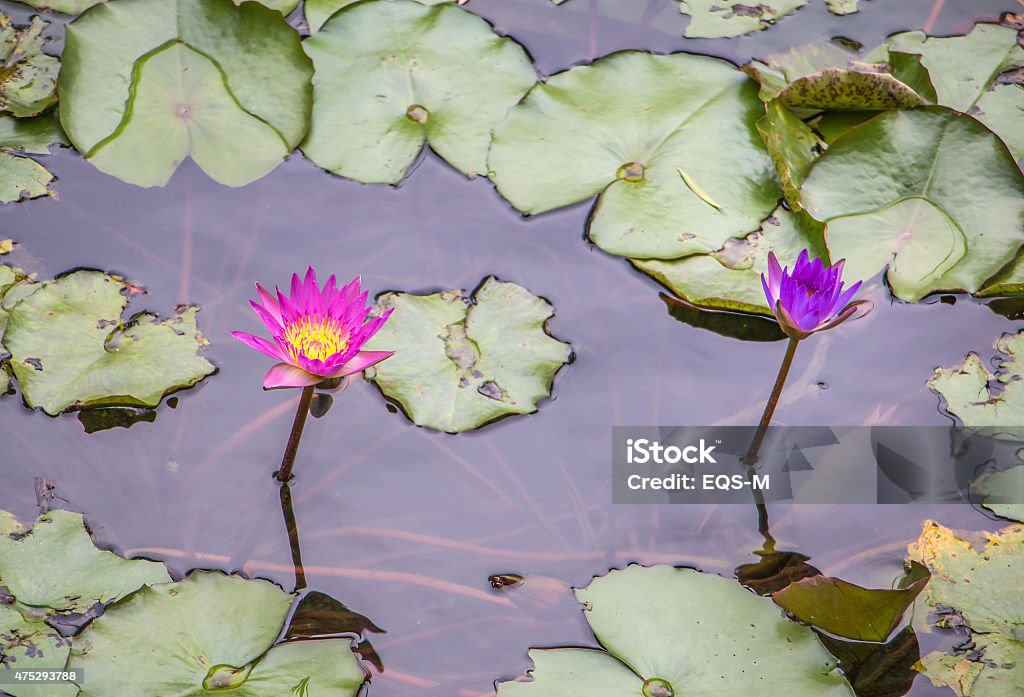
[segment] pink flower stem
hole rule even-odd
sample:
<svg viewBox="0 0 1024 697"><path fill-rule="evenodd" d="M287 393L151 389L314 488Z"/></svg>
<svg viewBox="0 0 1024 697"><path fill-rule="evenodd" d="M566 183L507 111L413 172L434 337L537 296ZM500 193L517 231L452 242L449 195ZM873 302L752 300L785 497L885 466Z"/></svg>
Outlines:
<svg viewBox="0 0 1024 697"><path fill-rule="evenodd" d="M300 400L282 462L280 469L274 474L275 478L281 482L286 483L291 480L293 468L302 434L314 393L314 386L308 386L303 388Z"/></svg>
<svg viewBox="0 0 1024 697"><path fill-rule="evenodd" d="M758 455L782 393L800 340L796 338L790 338L787 349L765 408L751 444L742 461L752 471L758 459ZM769 532L768 515L763 493L760 489L753 489L756 504L758 512L758 529L769 544L775 543Z"/></svg>

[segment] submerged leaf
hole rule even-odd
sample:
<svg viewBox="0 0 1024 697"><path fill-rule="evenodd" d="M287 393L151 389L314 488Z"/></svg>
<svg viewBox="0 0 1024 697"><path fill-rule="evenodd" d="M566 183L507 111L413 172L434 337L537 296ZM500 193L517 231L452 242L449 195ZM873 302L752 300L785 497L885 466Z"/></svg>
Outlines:
<svg viewBox="0 0 1024 697"><path fill-rule="evenodd" d="M97 603L106 603L117 600L145 585L170 581L164 564L143 560L126 560L110 552L97 549L84 525L82 514L56 510L40 516L28 533L12 532L0 537L0 584L6 587L22 605L47 608L61 612L84 613Z"/></svg>
<svg viewBox="0 0 1024 697"><path fill-rule="evenodd" d="M66 410L102 406L156 406L166 394L192 386L215 371L215 367L196 352L206 343L196 326L197 307L182 307L171 320L159 321L154 315L143 312L125 321L121 315L127 305L124 280L96 271L78 271L51 282L37 284L12 307L8 307L11 294L4 298L9 320L1 340L11 354L10 363L26 403L54 415Z"/></svg>
<svg viewBox="0 0 1024 697"><path fill-rule="evenodd" d="M750 0L749 4L727 0L680 0L680 11L691 16L691 20L685 31L685 37L708 38L717 38L732 37L767 28L783 17L794 12L807 3L809 0Z"/></svg>
<svg viewBox="0 0 1024 697"><path fill-rule="evenodd" d="M306 132L311 105L311 64L301 49L299 37L280 14L252 1L237 7L229 0L118 0L96 8L67 25L67 42L60 79L61 121L73 144L101 170L140 186L163 186L186 156L191 156L213 179L230 186L241 186L262 177L282 161Z"/></svg>
<svg viewBox="0 0 1024 697"><path fill-rule="evenodd" d="M107 697L111 695L208 694L224 690L236 697L275 697L308 695L312 697L355 697L363 681L363 673L346 639L289 642L273 647L294 598L269 582L198 570L179 582L147 587L110 608L75 639L68 668L85 671L80 697Z"/></svg>
<svg viewBox="0 0 1024 697"><path fill-rule="evenodd" d="M0 13L0 112L7 112L17 117L28 117L37 115L56 102L57 97L55 93L57 75L60 69L60 62L57 58L44 54L42 50L44 42L40 35L48 24L37 17L33 18L31 26L18 30L6 15Z"/></svg>
<svg viewBox="0 0 1024 697"><path fill-rule="evenodd" d="M513 40L497 35L486 21L449 3L429 7L410 0L371 0L353 5L338 13L303 44L315 66L315 99L309 135L301 146L304 153L318 165L330 171L366 183L399 183L406 175L425 144L468 177L485 173L491 130L536 82L536 73L524 49Z"/></svg>
<svg viewBox="0 0 1024 697"><path fill-rule="evenodd" d="M1024 211L1024 177L1004 147L979 122L942 107L886 112L839 137L813 166L800 195L809 214L827 224L825 238L831 258L846 258L849 276L867 279L888 265L887 277L896 297L912 302L939 290L977 291L989 278L1015 257L1024 237L1020 221ZM964 186L964 182L976 175L985 177L985 186Z"/></svg>
<svg viewBox="0 0 1024 697"><path fill-rule="evenodd" d="M555 374L570 359L571 347L547 333L547 321L553 316L553 306L520 286L488 277L470 297L455 291L422 296L389 292L377 298L376 315L394 307L395 313L366 346L368 350L384 349L396 351L394 356L366 371L366 378L374 382L386 396L400 404L415 424L452 433L473 429L507 415L534 413L540 400L550 395Z"/></svg>
<svg viewBox="0 0 1024 697"><path fill-rule="evenodd" d="M672 259L720 248L729 237L753 231L778 202L779 190L770 160L754 124L764 113L756 94L757 86L729 62L690 54L655 55L628 50L558 74L533 89L495 130L488 164L498 191L524 214L537 214L599 196L588 221L588 237L608 253L638 258Z"/></svg>
<svg viewBox="0 0 1024 697"><path fill-rule="evenodd" d="M713 575L664 566L648 568L633 566L594 580L588 588L576 591L577 598L585 604L587 620L605 651L572 648L531 650L533 680L498 683L498 697L551 697L577 694L628 697L642 694L648 697L724 694L763 694L767 684L773 693L798 697L854 695L848 683L836 670L836 663L810 629L784 619L769 600L757 597L734 582Z"/></svg>

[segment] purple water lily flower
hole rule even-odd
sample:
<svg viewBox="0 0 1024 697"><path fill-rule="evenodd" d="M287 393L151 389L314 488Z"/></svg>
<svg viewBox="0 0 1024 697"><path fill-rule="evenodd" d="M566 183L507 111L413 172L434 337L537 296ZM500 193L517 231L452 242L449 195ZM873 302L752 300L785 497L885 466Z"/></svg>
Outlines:
<svg viewBox="0 0 1024 697"><path fill-rule="evenodd" d="M330 378L338 378L361 371L393 355L387 351L361 351L361 347L377 332L391 314L391 308L379 317L367 320L370 308L366 303L368 294L360 291L360 277L339 289L332 274L321 291L314 271L311 266L302 280L293 273L289 297L276 288L276 298L257 283L257 291L262 304L250 300L250 305L272 334L273 342L239 331L231 332L233 336L247 345L279 361L267 374L263 385L264 389L311 386Z"/></svg>
<svg viewBox="0 0 1024 697"><path fill-rule="evenodd" d="M844 283L841 278L844 265L843 260L826 267L820 258L811 259L808 250L804 249L800 254L791 272L781 266L773 251L768 255L768 273L761 276L766 298L782 329L790 338L800 340L816 332L832 328L853 316L859 306L867 301L851 301L861 285L860 280L844 291Z"/></svg>

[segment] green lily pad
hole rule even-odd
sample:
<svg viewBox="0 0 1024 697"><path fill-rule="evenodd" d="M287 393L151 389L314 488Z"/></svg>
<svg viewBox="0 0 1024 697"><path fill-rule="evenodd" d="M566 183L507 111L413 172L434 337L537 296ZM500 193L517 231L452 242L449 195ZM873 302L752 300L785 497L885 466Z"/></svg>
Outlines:
<svg viewBox="0 0 1024 697"><path fill-rule="evenodd" d="M906 612L928 581L927 577L919 579L905 588L895 589L867 589L837 578L816 576L797 580L772 595L772 600L800 621L840 637L869 642L885 642L902 621Z"/></svg>
<svg viewBox="0 0 1024 697"><path fill-rule="evenodd" d="M213 695L225 690L239 697L280 697L287 695L318 697L354 697L363 681L363 673L346 639L289 642L273 648L294 598L271 583L212 572L194 572L180 582L146 587L110 608L75 639L68 667L85 671L80 697L104 697L117 694L174 695Z"/></svg>
<svg viewBox="0 0 1024 697"><path fill-rule="evenodd" d="M787 85L801 78L829 69L847 69L857 54L845 45L834 41L821 43L803 44L769 54L762 60L753 60L743 66L742 70L761 85L760 97L766 103L776 98Z"/></svg>
<svg viewBox="0 0 1024 697"><path fill-rule="evenodd" d="M938 368L928 382L928 386L945 400L947 411L961 421L966 428L994 437L1015 440L1024 439L1024 427L1020 418L1024 407L1024 330L1015 334L1004 334L995 343L995 348L1000 354L996 372L992 374L977 353L969 353L963 363L954 369Z"/></svg>
<svg viewBox="0 0 1024 697"><path fill-rule="evenodd" d="M54 179L53 175L39 163L27 157L22 157L20 153L47 154L52 144L68 144L56 118L56 109L31 118L20 118L9 115L0 115L0 204L24 199L50 195L49 185Z"/></svg>
<svg viewBox="0 0 1024 697"><path fill-rule="evenodd" d="M368 350L394 350L396 355L366 371L366 378L374 382L388 398L398 403L416 424L453 434L476 428L507 415L534 413L540 400L549 397L556 372L571 359L571 346L552 337L547 330L547 322L553 315L553 306L520 286L488 277L469 298L460 290L421 296L404 293L385 293L377 299L374 312L379 314L394 307L394 314L366 346Z"/></svg>
<svg viewBox="0 0 1024 697"><path fill-rule="evenodd" d="M840 110L883 110L905 108L924 105L928 102L910 87L886 72L833 68L829 68L822 71L798 78L780 91L778 99L789 106L798 108Z"/></svg>
<svg viewBox="0 0 1024 697"><path fill-rule="evenodd" d="M319 30L328 19L339 10L360 0L306 0L304 7L305 18L310 31L314 33ZM456 2L458 0L416 0L424 5L433 5ZM462 0L456 4L464 4L467 0Z"/></svg>
<svg viewBox="0 0 1024 697"><path fill-rule="evenodd" d="M752 232L777 204L780 192L769 156L754 124L765 114L757 96L757 85L727 61L689 54L656 55L628 50L558 74L534 88L495 130L489 164L498 191L522 213L534 214L567 206L600 195L588 221L588 237L608 253L637 258L672 259L720 248L729 237Z"/></svg>
<svg viewBox="0 0 1024 697"><path fill-rule="evenodd" d="M79 513L56 510L38 517L31 531L24 533L14 531L0 537L0 581L22 605L50 608L57 611L83 613L97 603L107 603L118 599L145 585L170 581L164 564L142 560L125 560L108 551L102 551L95 547Z"/></svg>
<svg viewBox="0 0 1024 697"><path fill-rule="evenodd" d="M305 135L311 106L311 65L301 48L299 37L279 13L252 1L237 7L229 0L119 0L98 6L67 25L66 43L59 83L62 125L77 149L103 171L140 186L163 186L186 156L191 156L213 179L230 186L240 186L260 178L280 163Z"/></svg>
<svg viewBox="0 0 1024 697"><path fill-rule="evenodd" d="M804 214L795 214L780 206L762 225L760 230L740 239L735 238L728 240L723 248L709 254L692 255L678 260L630 260L634 267L656 279L679 297L694 305L709 309L746 312L771 316L761 283L761 274L767 271L768 252L773 250L782 264L793 265L802 250L806 248L820 258L829 259L822 242L822 226Z"/></svg>
<svg viewBox="0 0 1024 697"><path fill-rule="evenodd" d="M920 660L920 668L935 686L950 688L957 697L1020 697L1024 683L1024 643L998 635L982 635L972 636L970 649L954 655L932 652Z"/></svg>
<svg viewBox="0 0 1024 697"><path fill-rule="evenodd" d="M65 639L54 629L45 623L42 616L37 616L27 608L21 608L17 605L0 605L0 682L5 693L15 697L75 697L78 693L78 687L69 683L36 683L15 681L15 674L20 671L61 671L65 668L71 645L70 639ZM21 611L28 610L27 617Z"/></svg>
<svg viewBox="0 0 1024 697"><path fill-rule="evenodd" d="M824 144L814 131L801 120L778 98L766 104L766 115L757 121L757 129L764 141L783 187L784 196L790 209L797 211L802 210L799 191L813 163L824 148Z"/></svg>
<svg viewBox="0 0 1024 697"><path fill-rule="evenodd" d="M66 410L103 406L156 406L166 394L191 387L215 371L215 366L196 352L206 343L196 325L197 307L180 307L172 319L161 321L145 311L125 321L121 314L127 306L124 280L96 271L79 271L40 285L10 308L2 343L11 354L10 363L27 405L54 415Z"/></svg>
<svg viewBox="0 0 1024 697"><path fill-rule="evenodd" d="M1024 115L1024 84L998 84L980 97L971 111L971 114L999 136L1006 145L1015 159L1019 160L1024 157L1024 128L1021 128L1021 120Z"/></svg>
<svg viewBox="0 0 1024 697"><path fill-rule="evenodd" d="M19 118L8 115L0 116L0 149L36 154L48 154L52 145L68 145L69 143L60 125L57 109L53 109L41 115L31 118Z"/></svg>
<svg viewBox="0 0 1024 697"><path fill-rule="evenodd" d="M684 33L685 37L706 38L719 38L732 37L768 28L782 18L794 12L806 4L809 0L769 0L747 4L726 2L722 0L680 0L680 11L691 16L691 20Z"/></svg>
<svg viewBox="0 0 1024 697"><path fill-rule="evenodd" d="M888 265L888 279L896 297L912 302L939 290L977 291L994 274L1014 258L1024 238L1020 221L1024 213L1024 176L994 135L972 118L942 107L926 107L913 110L886 112L839 137L814 164L800 194L810 216L827 223L825 240L832 258L846 258L849 277L868 278ZM974 174L986 178L983 188L963 185Z"/></svg>
<svg viewBox="0 0 1024 697"><path fill-rule="evenodd" d="M800 696L854 695L848 683L836 670L836 663L810 629L785 619L769 600L756 596L732 581L695 571L662 566L648 568L633 566L594 580L588 588L576 591L577 598L586 605L586 618L605 651L586 649L542 649L529 652L534 664L531 681L499 682L498 697L538 697L573 694L598 695L606 697L763 694L769 684L773 693Z"/></svg>
<svg viewBox="0 0 1024 697"><path fill-rule="evenodd" d="M858 5L860 0L826 0L829 11L833 14L838 15L845 15L855 13L859 11Z"/></svg>
<svg viewBox="0 0 1024 697"><path fill-rule="evenodd" d="M37 115L56 102L57 97L55 92L57 75L60 69L60 60L42 52L44 41L40 35L48 24L37 17L33 18L30 26L23 29L16 28L7 16L0 12L0 63L3 67L0 71L0 112L6 112L18 117L29 117Z"/></svg>
<svg viewBox="0 0 1024 697"><path fill-rule="evenodd" d="M992 511L998 516L1024 523L1024 465L1019 465L1009 469L997 472L985 477L978 485L978 490L984 497L981 505Z"/></svg>
<svg viewBox="0 0 1024 697"><path fill-rule="evenodd" d="M30 158L18 156L0 148L0 203L7 203L25 199L30 199L50 195L49 183L54 180L54 176L44 167Z"/></svg>
<svg viewBox="0 0 1024 697"><path fill-rule="evenodd" d="M320 30L303 43L317 70L314 79L315 101L309 133L301 148L310 159L327 170L362 182L396 184L403 179L425 144L467 177L485 173L491 130L536 82L536 73L524 49L513 40L497 35L485 20L450 3L426 6L412 0L372 0L351 5L333 16Z"/></svg>
<svg viewBox="0 0 1024 697"><path fill-rule="evenodd" d="M18 0L38 9L76 15L91 7L107 2L107 0ZM255 2L276 10L286 15L297 7L299 0L255 0ZM233 0L234 4L239 5L247 0Z"/></svg>

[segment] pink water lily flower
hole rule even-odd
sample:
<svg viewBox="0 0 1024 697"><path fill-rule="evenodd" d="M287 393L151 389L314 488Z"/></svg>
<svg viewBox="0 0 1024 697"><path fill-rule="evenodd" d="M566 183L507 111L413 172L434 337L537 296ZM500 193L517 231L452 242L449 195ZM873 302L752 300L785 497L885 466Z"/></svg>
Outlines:
<svg viewBox="0 0 1024 697"><path fill-rule="evenodd" d="M391 308L379 317L367 320L370 308L367 304L367 292L360 292L360 277L339 289L333 274L321 290L314 270L310 266L302 280L294 273L288 297L276 287L276 298L257 283L257 289L261 304L250 300L250 305L272 334L273 342L239 331L231 332L233 336L247 345L279 361L269 371L264 381L264 389L312 386L326 379L338 378L359 372L393 355L387 351L361 351L361 347L378 331L392 313Z"/></svg>

